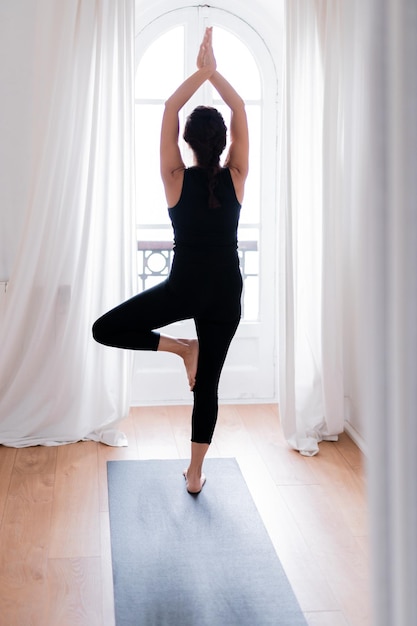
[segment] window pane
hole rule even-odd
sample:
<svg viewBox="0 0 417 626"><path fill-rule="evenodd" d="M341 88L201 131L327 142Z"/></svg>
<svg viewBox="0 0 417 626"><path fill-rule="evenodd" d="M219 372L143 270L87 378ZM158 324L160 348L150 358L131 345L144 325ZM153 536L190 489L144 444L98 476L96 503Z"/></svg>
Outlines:
<svg viewBox="0 0 417 626"><path fill-rule="evenodd" d="M163 105L155 105L137 104L135 108L136 184L137 214L137 223L168 224L167 204L160 175L159 162L159 147L160 131L163 109Z"/></svg>
<svg viewBox="0 0 417 626"><path fill-rule="evenodd" d="M213 31L213 45L219 70L223 75L229 79L242 98L247 99L261 99L261 88L259 71L253 57L248 49L236 36L221 28L217 27Z"/></svg>
<svg viewBox="0 0 417 626"><path fill-rule="evenodd" d="M183 26L179 26L164 34L151 44L144 54L137 68L135 79L135 94L136 98L149 98L165 100L178 86L184 80L184 30Z"/></svg>
<svg viewBox="0 0 417 626"><path fill-rule="evenodd" d="M243 318L247 321L254 321L258 320L259 314L259 276L247 276L244 282L243 301L243 311L244 313Z"/></svg>

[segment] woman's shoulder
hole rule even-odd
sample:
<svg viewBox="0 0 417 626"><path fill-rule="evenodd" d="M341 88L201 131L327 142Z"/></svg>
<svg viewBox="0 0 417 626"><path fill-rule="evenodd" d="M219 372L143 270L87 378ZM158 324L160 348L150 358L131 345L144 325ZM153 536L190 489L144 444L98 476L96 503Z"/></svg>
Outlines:
<svg viewBox="0 0 417 626"><path fill-rule="evenodd" d="M245 178L242 177L237 169L232 167L232 168L226 166L221 169L227 170L227 175L230 180L234 190L237 201L242 204L243 199L245 182Z"/></svg>

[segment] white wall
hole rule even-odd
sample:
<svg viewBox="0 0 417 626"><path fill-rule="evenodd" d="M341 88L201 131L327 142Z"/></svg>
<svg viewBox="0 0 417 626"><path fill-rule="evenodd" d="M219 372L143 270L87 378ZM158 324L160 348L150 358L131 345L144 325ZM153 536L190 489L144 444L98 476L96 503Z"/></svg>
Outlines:
<svg viewBox="0 0 417 626"><path fill-rule="evenodd" d="M361 297L361 285L358 279L362 272L361 262L363 258L362 249L362 239L359 234L358 230L361 223L361 217L358 212L364 210L362 206L353 204L346 207L344 227L344 283L343 287L344 305L344 335L343 339L344 353L344 385L346 430L364 452L367 453L366 436L366 419L364 405L364 388L366 384L366 373L362 339L364 330L363 305Z"/></svg>
<svg viewBox="0 0 417 626"><path fill-rule="evenodd" d="M364 421L362 391L363 382L366 377L366 373L363 369L364 360L362 352L363 347L360 338L363 331L363 318L361 308L361 285L358 279L361 275L362 245L363 239L360 235L360 230L363 225L362 215L364 207L356 202L354 197L347 194L343 220L343 271L343 319L344 383L345 405L345 419L348 432L366 453L365 434L366 430Z"/></svg>
<svg viewBox="0 0 417 626"><path fill-rule="evenodd" d="M373 225L369 223L367 212L367 196L369 161L369 147L366 140L368 123L365 103L368 96L369 68L364 61L367 57L369 42L365 17L367 12L361 7L361 3L355 0L345 5L344 18L345 62L344 66L345 104L345 176L343 228L343 261L344 335L343 339L344 353L344 381L346 429L366 454L367 452L366 396L368 379L365 362L366 326L364 310L362 278L364 271L363 262L367 255L366 250L370 243L369 236L373 229Z"/></svg>

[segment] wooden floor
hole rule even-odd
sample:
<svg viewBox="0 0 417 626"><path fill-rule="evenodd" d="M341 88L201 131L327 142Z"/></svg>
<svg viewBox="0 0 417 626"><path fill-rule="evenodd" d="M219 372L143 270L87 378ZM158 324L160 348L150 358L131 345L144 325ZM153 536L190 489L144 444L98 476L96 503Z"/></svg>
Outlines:
<svg viewBox="0 0 417 626"><path fill-rule="evenodd" d="M0 626L114 626L106 472L106 461L116 459L187 458L189 453L189 406L135 408L121 426L130 439L128 448L112 448L92 442L82 442L65 446L15 449L0 447ZM258 508L310 626L370 626L369 595L367 509L362 458L358 449L345 434L338 443L321 443L319 456L307 458L289 449L280 430L278 413L276 405L227 405L221 407L215 438L209 452L212 457L236 457Z"/></svg>

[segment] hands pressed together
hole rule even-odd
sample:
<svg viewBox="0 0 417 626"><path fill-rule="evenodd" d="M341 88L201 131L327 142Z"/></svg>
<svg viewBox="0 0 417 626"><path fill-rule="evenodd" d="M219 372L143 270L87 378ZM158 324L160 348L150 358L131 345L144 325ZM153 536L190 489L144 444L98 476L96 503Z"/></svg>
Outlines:
<svg viewBox="0 0 417 626"><path fill-rule="evenodd" d="M204 35L203 40L200 46L197 58L197 69L211 69L213 73L216 71L217 66L216 61L213 50L212 43L212 27L207 27Z"/></svg>

